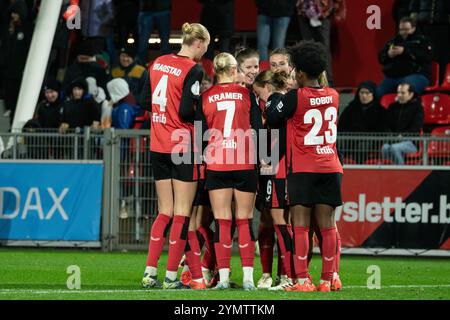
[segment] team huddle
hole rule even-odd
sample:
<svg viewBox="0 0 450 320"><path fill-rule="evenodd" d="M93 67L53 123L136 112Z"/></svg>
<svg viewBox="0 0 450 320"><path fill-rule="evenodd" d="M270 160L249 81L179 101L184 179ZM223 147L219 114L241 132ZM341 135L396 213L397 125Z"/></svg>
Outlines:
<svg viewBox="0 0 450 320"><path fill-rule="evenodd" d="M233 237L236 229L243 274L242 289L248 290L262 289L292 291L334 291L343 288L339 276L340 237L335 224L334 209L341 204L341 182L343 171L336 147L339 96L335 90L327 86L325 70L327 62L325 50L320 43L302 42L289 49L276 49L270 55L270 70L259 72L259 54L251 49L242 49L234 56L228 53L220 53L214 59L215 84L208 88L202 88L203 68L197 63L205 53L211 40L208 30L199 23L184 23L183 28L183 44L178 54L170 54L158 57L149 68L150 85L147 94L152 115L150 147L152 167L158 199L158 215L151 228L147 264L142 281L143 288L183 289L227 289L234 286L230 280ZM255 206L261 214L258 240L263 274L255 286L254 280L255 238L252 228L252 222ZM307 269L312 256L314 234L317 238L322 258L322 272L317 287ZM162 284L157 277L158 262L167 236L169 244L166 274ZM278 248L278 280L273 283L272 270L275 235ZM178 268L182 260L183 270L178 281ZM214 221L214 233L210 227Z"/></svg>

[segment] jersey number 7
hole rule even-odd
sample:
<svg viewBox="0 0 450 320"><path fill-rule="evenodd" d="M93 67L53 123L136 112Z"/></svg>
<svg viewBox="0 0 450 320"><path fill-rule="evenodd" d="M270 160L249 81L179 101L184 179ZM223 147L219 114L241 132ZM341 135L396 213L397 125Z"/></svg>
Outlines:
<svg viewBox="0 0 450 320"><path fill-rule="evenodd" d="M235 112L235 101L222 101L217 103L217 109L218 111L222 111L226 110L225 120L224 127L223 137L226 138L230 137L231 133L231 130Z"/></svg>

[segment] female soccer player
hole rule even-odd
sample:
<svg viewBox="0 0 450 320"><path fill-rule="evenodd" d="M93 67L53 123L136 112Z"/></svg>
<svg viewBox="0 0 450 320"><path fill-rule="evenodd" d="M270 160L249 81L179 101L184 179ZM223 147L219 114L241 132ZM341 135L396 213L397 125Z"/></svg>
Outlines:
<svg viewBox="0 0 450 320"><path fill-rule="evenodd" d="M261 183L265 183L261 188L257 202L258 208L261 212L261 218L258 233L258 239L260 251L260 258L263 271L262 277L258 282L258 288L271 288L273 280L271 276L272 272L273 255L274 235L275 231L273 222L270 211L271 205L266 201L261 206L261 195L267 197L265 188L272 187L270 180L265 180L262 176L260 179ZM270 67L270 71L275 72L283 72L289 75L293 69L290 62L290 56L286 48L277 48L271 52L269 59ZM259 77L259 84L253 86L260 99L265 103L269 95L274 88L268 83L270 78L269 73L263 73L265 77ZM277 279L274 285L279 288L279 285L287 285L289 282L284 265L281 261L281 250L278 250L278 266ZM288 230L291 230L291 226L287 225Z"/></svg>
<svg viewBox="0 0 450 320"><path fill-rule="evenodd" d="M195 231L188 232L189 226L189 218L197 187L197 167L194 163L192 145L193 124L195 111L194 105L200 99L200 88L203 77L203 70L197 63L206 51L210 40L209 31L199 23L186 23L182 25L183 37L182 47L178 54L170 54L162 56L156 59L149 69L151 94L151 105L152 117L150 147L152 165L158 199L158 215L152 226L151 232L147 265L142 283L143 287L151 287L160 286L157 276L157 265L169 227L169 224L173 216L169 239L169 247L166 276L162 287L168 289L183 288L182 283L177 280L177 272L179 263L188 241L190 250L185 254L190 262L190 269L193 279L189 286L194 289L201 289L205 288L200 265L199 246Z"/></svg>
<svg viewBox="0 0 450 320"><path fill-rule="evenodd" d="M214 58L214 68L218 83L208 90L202 95L201 106L205 123L208 129L208 145L204 153L207 168L206 173L206 187L209 191L211 205L216 221L215 248L220 279L215 289L226 289L230 287L229 276L232 245L231 231L232 219L232 201L235 200L235 215L238 232L239 250L243 268L243 289L248 290L254 290L253 271L255 246L252 225L253 210L257 185L256 158L253 129L257 130L261 128L261 113L255 99L252 99L249 90L235 83L238 65L236 60L230 53L221 53Z"/></svg>
<svg viewBox="0 0 450 320"><path fill-rule="evenodd" d="M293 284L294 272L292 261L292 229L289 222L289 210L287 201L286 182L286 160L285 156L286 142L286 126L283 124L276 128L278 131L278 139L275 140L276 136L271 136L272 152L279 152L279 164L272 164L275 174L271 176L267 184L265 199L265 206L270 209L270 217L264 221L271 221L271 229L267 226L263 226L268 230L272 230L272 237L275 230L278 242L278 259L279 267L278 269L279 283L272 287L269 286L269 290L283 290L284 288ZM267 101L269 96L274 92L280 95L287 93L287 84L288 76L284 71L274 72L267 70L260 73L255 79L254 88L258 95L263 101ZM263 274L260 287L264 289L265 280L272 274ZM270 253L273 253L273 244L270 248ZM265 251L261 250L261 258ZM262 233L258 236L262 236L266 233ZM261 259L262 262L269 259ZM271 264L273 259L268 262Z"/></svg>
<svg viewBox="0 0 450 320"><path fill-rule="evenodd" d="M335 207L342 204L341 195L341 182L343 171L336 148L338 104L339 94L332 88L320 86L318 79L320 75L325 69L327 61L325 48L319 43L305 41L296 46L292 50L293 63L296 69L297 81L302 88L296 90L292 90L279 101L270 97L271 104L266 113L268 123L275 126L287 120L287 145L288 173L287 178L289 199L294 229L294 260L297 282L294 286L288 287L285 291L313 291L317 289L308 277L307 256L308 257L310 216L313 212L319 227L322 239L322 274L317 290L322 291L330 291L336 253L336 231L334 213Z"/></svg>

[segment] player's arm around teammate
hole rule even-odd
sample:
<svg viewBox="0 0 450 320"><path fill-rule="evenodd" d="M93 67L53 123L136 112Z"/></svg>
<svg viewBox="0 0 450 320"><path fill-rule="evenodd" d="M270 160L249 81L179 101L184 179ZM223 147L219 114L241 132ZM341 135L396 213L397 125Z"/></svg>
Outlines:
<svg viewBox="0 0 450 320"><path fill-rule="evenodd" d="M330 291L336 252L336 231L334 215L335 206L341 205L341 180L343 171L336 149L337 129L336 125L337 121L339 98L337 92L333 89L320 86L318 80L320 75L326 67L326 55L324 47L317 43L307 41L299 44L293 50L293 62L296 68L296 77L301 89L291 91L279 102L273 103L267 113L268 124L276 124L288 120L287 132L289 139L290 156L288 160L289 172L287 177L289 198L294 229L295 249L294 262L297 279L297 283L294 287L290 287L288 291L312 291L316 289L308 277L307 259L309 244L308 234L310 225L310 216L314 213L322 238L322 273L318 291Z"/></svg>

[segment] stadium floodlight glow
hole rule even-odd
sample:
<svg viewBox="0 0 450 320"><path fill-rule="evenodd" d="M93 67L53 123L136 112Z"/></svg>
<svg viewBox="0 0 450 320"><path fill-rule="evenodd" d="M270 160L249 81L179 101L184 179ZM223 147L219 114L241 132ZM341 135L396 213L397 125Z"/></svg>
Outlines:
<svg viewBox="0 0 450 320"><path fill-rule="evenodd" d="M134 44L135 42L136 41L132 38L128 38L127 43L130 44Z"/></svg>
<svg viewBox="0 0 450 320"><path fill-rule="evenodd" d="M182 44L182 38L170 38L169 41L170 44ZM161 43L161 39L159 38L149 38L148 44L159 44Z"/></svg>

